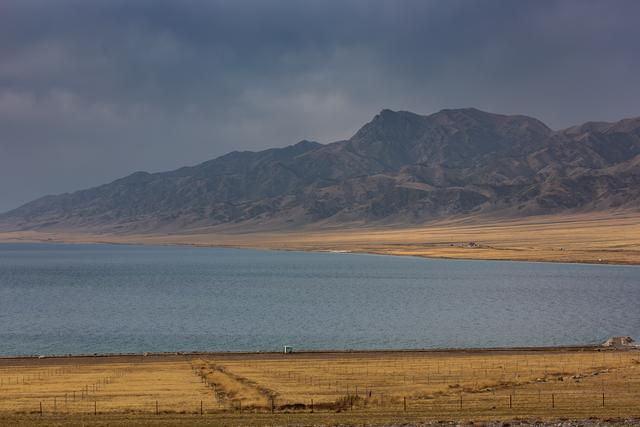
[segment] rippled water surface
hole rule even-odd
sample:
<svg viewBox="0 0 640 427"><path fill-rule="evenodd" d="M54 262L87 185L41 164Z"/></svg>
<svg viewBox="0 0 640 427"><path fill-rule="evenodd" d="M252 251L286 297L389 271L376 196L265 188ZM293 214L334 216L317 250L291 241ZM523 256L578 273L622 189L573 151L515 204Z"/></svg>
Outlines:
<svg viewBox="0 0 640 427"><path fill-rule="evenodd" d="M307 349L349 349L519 346L593 343L612 335L630 335L640 338L640 271L639 267L478 261L429 260L417 258L346 254L283 252L205 248L98 245L27 244L0 244L0 355L203 350L276 350L285 344Z"/></svg>

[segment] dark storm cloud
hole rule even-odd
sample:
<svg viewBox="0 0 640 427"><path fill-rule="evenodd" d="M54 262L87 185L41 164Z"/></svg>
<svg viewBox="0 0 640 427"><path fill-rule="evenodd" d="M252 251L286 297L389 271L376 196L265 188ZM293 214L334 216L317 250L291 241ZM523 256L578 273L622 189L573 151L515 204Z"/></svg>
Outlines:
<svg viewBox="0 0 640 427"><path fill-rule="evenodd" d="M442 108L473 106L491 111L534 115L556 128L590 120L611 120L640 114L640 32L636 22L640 9L638 1L545 1L529 2L507 1L165 1L5 0L0 5L0 211L46 193L66 191L97 184L137 170L161 170L196 163L235 149L259 149L290 144L304 138L326 142L347 137L382 108L405 109L427 114Z"/></svg>

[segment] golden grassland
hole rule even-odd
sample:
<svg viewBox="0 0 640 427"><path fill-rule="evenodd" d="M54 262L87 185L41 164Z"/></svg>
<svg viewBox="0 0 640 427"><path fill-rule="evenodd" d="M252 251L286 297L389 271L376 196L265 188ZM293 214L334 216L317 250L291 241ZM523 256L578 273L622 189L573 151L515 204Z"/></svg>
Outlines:
<svg viewBox="0 0 640 427"><path fill-rule="evenodd" d="M73 363L73 359L57 359L24 365L0 366L0 412L39 412L41 402L44 412L88 413L98 409L102 412L118 412L155 411L155 400L162 401L164 411L178 412L187 410L194 411L200 400L210 398L210 393L193 374L185 361L147 362L141 357L120 362L103 361L89 362L79 358L78 363Z"/></svg>
<svg viewBox="0 0 640 427"><path fill-rule="evenodd" d="M59 425L103 425L192 425L244 425L342 423L380 423L386 421L520 419L640 417L640 351L588 348L445 351L349 352L276 354L271 353L88 357L0 360L0 426L9 423Z"/></svg>
<svg viewBox="0 0 640 427"><path fill-rule="evenodd" d="M631 211L529 217L517 219L482 218L476 217L434 222L420 226L332 227L286 230L274 232L251 231L241 228L233 230L206 229L192 231L188 233L131 235L25 231L0 233L0 241L49 241L160 244L183 244L190 245L314 251L341 251L443 258L625 264L640 264L640 213Z"/></svg>

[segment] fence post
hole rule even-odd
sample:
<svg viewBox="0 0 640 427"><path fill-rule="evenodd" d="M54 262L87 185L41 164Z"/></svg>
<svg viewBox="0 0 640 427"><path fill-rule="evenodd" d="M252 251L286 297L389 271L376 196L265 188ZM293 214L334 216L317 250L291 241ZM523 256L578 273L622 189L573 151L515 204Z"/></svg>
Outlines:
<svg viewBox="0 0 640 427"><path fill-rule="evenodd" d="M509 395L509 408L512 409L512 395Z"/></svg>
<svg viewBox="0 0 640 427"><path fill-rule="evenodd" d="M156 415L158 415L159 414L158 401L159 400L156 400L155 405Z"/></svg>
<svg viewBox="0 0 640 427"><path fill-rule="evenodd" d="M406 397L403 397L403 406L405 413L407 409L407 406Z"/></svg>
<svg viewBox="0 0 640 427"><path fill-rule="evenodd" d="M314 411L314 403L312 398L311 400L311 413L315 412Z"/></svg>
<svg viewBox="0 0 640 427"><path fill-rule="evenodd" d="M97 415L97 401L94 400L94 416Z"/></svg>
<svg viewBox="0 0 640 427"><path fill-rule="evenodd" d="M203 415L203 402L201 399L200 404L200 415Z"/></svg>
<svg viewBox="0 0 640 427"><path fill-rule="evenodd" d="M552 398L552 408L555 408L555 396L553 392L551 396Z"/></svg>
<svg viewBox="0 0 640 427"><path fill-rule="evenodd" d="M605 393L602 393L602 405L604 408L605 404Z"/></svg>
<svg viewBox="0 0 640 427"><path fill-rule="evenodd" d="M463 404L462 397L462 393L460 393L460 410L462 410Z"/></svg>
<svg viewBox="0 0 640 427"><path fill-rule="evenodd" d="M43 414L42 402L41 401L39 405L40 407L40 416L44 415Z"/></svg>

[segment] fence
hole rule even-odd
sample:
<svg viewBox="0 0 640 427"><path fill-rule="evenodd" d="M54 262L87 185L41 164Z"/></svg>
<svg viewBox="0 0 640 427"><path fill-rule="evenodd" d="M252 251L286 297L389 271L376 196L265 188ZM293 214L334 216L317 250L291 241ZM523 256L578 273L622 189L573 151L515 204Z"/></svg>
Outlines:
<svg viewBox="0 0 640 427"><path fill-rule="evenodd" d="M107 401L88 397L78 400L51 398L39 401L37 406L29 407L24 406L8 412L19 414L37 414L41 415L62 414L125 414L137 413L161 415L166 414L206 414L234 412L239 413L247 412L254 413L304 412L315 413L343 411L371 412L417 412L426 416L434 414L468 415L472 414L524 416L530 415L574 413L590 416L615 413L623 415L640 415L640 392L614 394L557 392L557 393L487 394L483 395L461 393L457 396L451 396L429 399L381 395L364 398L356 395L344 396L336 401L314 403L313 397L306 402L292 403L279 403L275 398L266 406L243 406L241 401L230 400L228 405L224 406L215 401L195 401L178 409L173 402L166 406L159 400L132 402L125 407L112 405Z"/></svg>

